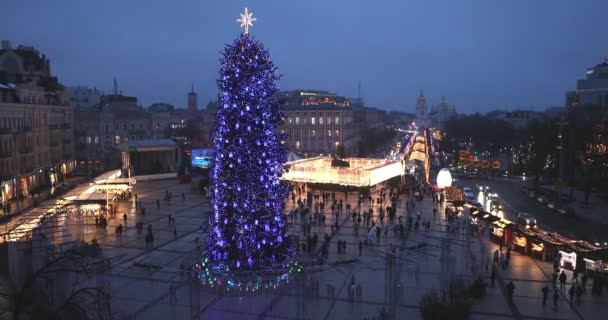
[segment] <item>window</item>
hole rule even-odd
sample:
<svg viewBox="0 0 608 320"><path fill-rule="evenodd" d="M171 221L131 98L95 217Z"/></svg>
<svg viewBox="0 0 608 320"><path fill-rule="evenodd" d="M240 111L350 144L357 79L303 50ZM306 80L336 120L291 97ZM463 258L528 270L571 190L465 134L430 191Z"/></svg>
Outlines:
<svg viewBox="0 0 608 320"><path fill-rule="evenodd" d="M315 125L316 124L315 121L316 123L315 119L316 121L315 117L311 117L311 125Z"/></svg>
<svg viewBox="0 0 608 320"><path fill-rule="evenodd" d="M91 144L92 139L91 136L87 136L86 138L86 142L87 144Z"/></svg>
<svg viewBox="0 0 608 320"><path fill-rule="evenodd" d="M336 116L335 119L335 124L338 125L339 125L340 121L340 117L338 116Z"/></svg>
<svg viewBox="0 0 608 320"><path fill-rule="evenodd" d="M300 120L299 116L296 116L295 120L295 124L298 125L300 124Z"/></svg>
<svg viewBox="0 0 608 320"><path fill-rule="evenodd" d="M118 136L115 136L115 144L120 144L120 140L121 140L120 136L116 135Z"/></svg>
<svg viewBox="0 0 608 320"><path fill-rule="evenodd" d="M323 118L321 115L319 118L319 125L323 125Z"/></svg>
<svg viewBox="0 0 608 320"><path fill-rule="evenodd" d="M336 148L339 147L340 144L338 140L337 142L336 140L335 145Z"/></svg>
<svg viewBox="0 0 608 320"><path fill-rule="evenodd" d="M296 141L295 143L295 147L296 149L300 149L300 141Z"/></svg>
<svg viewBox="0 0 608 320"><path fill-rule="evenodd" d="M333 136L332 135L332 134L331 130L327 130L328 136L329 137Z"/></svg>
<svg viewBox="0 0 608 320"><path fill-rule="evenodd" d="M330 125L331 125L331 117L327 117L327 124Z"/></svg>
<svg viewBox="0 0 608 320"><path fill-rule="evenodd" d="M288 117L288 124L292 124L292 118L290 117Z"/></svg>
<svg viewBox="0 0 608 320"><path fill-rule="evenodd" d="M95 136L94 141L95 144L98 144L99 142L99 137L97 136Z"/></svg>
<svg viewBox="0 0 608 320"><path fill-rule="evenodd" d="M339 137L340 133L340 131L339 130L335 130L335 136L338 137Z"/></svg>
<svg viewBox="0 0 608 320"><path fill-rule="evenodd" d="M313 129L311 131L311 136L314 136L312 137L316 136L316 131L317 130Z"/></svg>

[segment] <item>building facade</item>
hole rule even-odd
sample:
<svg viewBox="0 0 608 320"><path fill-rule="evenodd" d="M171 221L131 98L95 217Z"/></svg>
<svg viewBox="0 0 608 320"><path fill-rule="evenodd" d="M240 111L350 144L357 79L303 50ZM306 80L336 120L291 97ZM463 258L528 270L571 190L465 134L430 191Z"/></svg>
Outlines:
<svg viewBox="0 0 608 320"><path fill-rule="evenodd" d="M289 151L308 157L321 155L336 154L341 145L347 153L352 152L356 147L355 134L353 126L353 112L350 99L326 91L296 90L280 92L278 96L283 105L285 117L283 123L280 127L281 132L286 134L286 141Z"/></svg>
<svg viewBox="0 0 608 320"><path fill-rule="evenodd" d="M581 79L577 80L576 91L566 92L566 106L575 108L581 106L589 106L608 107L608 58L604 62L599 64L594 67L587 70L585 79Z"/></svg>
<svg viewBox="0 0 608 320"><path fill-rule="evenodd" d="M71 174L74 168L73 110L69 103L69 96L57 79L51 76L49 60L34 48L21 46L13 49L8 41L2 41L2 49L0 49L0 201L5 208L8 203L28 196L43 188L61 183L65 177Z"/></svg>
<svg viewBox="0 0 608 320"><path fill-rule="evenodd" d="M429 112L428 116L433 124L438 127L442 127L445 122L451 118L457 115L456 108L454 105L451 105L446 102L446 98L447 97L443 96L441 101L439 104L432 106Z"/></svg>
<svg viewBox="0 0 608 320"><path fill-rule="evenodd" d="M70 105L75 108L84 108L96 106L100 104L102 93L97 89L84 86L75 86L67 88L70 95Z"/></svg>
<svg viewBox="0 0 608 320"><path fill-rule="evenodd" d="M76 158L79 168L91 172L101 171L118 168L122 160L119 145L132 141L170 138L177 142L181 151L184 145L189 145L190 141L182 136L183 130L187 126L192 115L184 109L177 109L172 105L165 103L154 103L147 110L138 105L137 97L125 96L119 94L102 96L101 102L98 106L90 108L75 108L76 123L75 130L75 137L77 149Z"/></svg>

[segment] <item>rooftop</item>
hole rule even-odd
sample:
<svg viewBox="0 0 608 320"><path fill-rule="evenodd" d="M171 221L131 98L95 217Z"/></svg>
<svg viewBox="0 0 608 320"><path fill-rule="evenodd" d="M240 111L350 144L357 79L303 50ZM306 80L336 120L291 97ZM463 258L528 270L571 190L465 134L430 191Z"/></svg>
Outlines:
<svg viewBox="0 0 608 320"><path fill-rule="evenodd" d="M147 147L168 146L177 146L177 145L173 140L167 139L150 139L146 140L131 140L125 143L127 147Z"/></svg>

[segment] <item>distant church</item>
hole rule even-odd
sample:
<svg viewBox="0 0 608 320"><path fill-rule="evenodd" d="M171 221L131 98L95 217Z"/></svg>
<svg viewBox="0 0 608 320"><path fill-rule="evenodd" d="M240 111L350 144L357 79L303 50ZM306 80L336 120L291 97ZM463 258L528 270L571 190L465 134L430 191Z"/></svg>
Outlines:
<svg viewBox="0 0 608 320"><path fill-rule="evenodd" d="M427 101L422 90L417 100L416 107L416 118L415 122L418 127L425 127L436 126L440 127L448 120L452 117L457 115L456 107L447 103L444 95L440 103L436 105L432 106L430 111L427 111Z"/></svg>

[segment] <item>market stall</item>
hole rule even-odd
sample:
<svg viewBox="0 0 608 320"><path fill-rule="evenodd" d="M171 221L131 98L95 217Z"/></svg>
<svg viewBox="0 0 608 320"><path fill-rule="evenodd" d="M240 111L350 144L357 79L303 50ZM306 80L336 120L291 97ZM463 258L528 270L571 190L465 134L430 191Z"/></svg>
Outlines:
<svg viewBox="0 0 608 320"><path fill-rule="evenodd" d="M529 237L531 241L532 236L523 232L519 228L515 228L512 233L513 237L513 242L512 240L513 248L514 250L523 254L527 254L530 252L530 248L531 242L529 241Z"/></svg>

